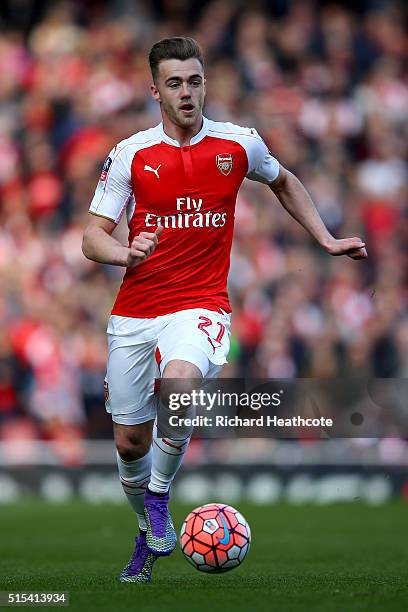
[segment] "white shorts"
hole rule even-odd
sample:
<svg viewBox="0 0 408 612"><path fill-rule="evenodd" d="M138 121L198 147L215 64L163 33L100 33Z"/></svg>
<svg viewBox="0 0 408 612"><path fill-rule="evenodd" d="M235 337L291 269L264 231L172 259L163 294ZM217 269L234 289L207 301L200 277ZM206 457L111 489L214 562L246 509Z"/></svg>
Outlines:
<svg viewBox="0 0 408 612"><path fill-rule="evenodd" d="M158 404L158 397L155 391L155 379L160 378L168 362L175 359L187 361L197 366L204 378L215 378L225 363L229 351L230 315L199 308L185 310L153 318L133 318L114 315L110 317L107 330L108 338L108 361L105 382L105 401L106 411L111 414L114 422L128 425L139 424L155 418Z"/></svg>

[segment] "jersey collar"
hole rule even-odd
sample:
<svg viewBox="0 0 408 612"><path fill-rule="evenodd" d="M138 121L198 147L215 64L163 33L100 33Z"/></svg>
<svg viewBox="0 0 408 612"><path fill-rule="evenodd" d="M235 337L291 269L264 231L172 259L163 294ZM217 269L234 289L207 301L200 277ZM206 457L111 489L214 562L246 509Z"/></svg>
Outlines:
<svg viewBox="0 0 408 612"><path fill-rule="evenodd" d="M209 123L208 119L203 116L203 122L202 126L200 130L190 141L190 146L196 144L202 140L207 134L208 130L208 123ZM163 127L163 123L161 122L158 127L161 133L162 141L163 141L169 144L180 148L180 144L177 140L173 139L166 134Z"/></svg>

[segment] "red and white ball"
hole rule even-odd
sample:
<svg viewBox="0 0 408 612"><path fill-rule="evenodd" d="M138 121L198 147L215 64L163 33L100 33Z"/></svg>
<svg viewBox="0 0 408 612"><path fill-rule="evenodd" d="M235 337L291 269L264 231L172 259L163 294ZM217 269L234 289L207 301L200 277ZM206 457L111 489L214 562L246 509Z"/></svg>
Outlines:
<svg viewBox="0 0 408 612"><path fill-rule="evenodd" d="M251 537L250 527L241 513L231 506L219 503L210 503L192 510L183 523L180 534L180 543L182 551L189 562L200 571L211 573L218 573L230 570L240 565L246 557L250 547Z"/></svg>

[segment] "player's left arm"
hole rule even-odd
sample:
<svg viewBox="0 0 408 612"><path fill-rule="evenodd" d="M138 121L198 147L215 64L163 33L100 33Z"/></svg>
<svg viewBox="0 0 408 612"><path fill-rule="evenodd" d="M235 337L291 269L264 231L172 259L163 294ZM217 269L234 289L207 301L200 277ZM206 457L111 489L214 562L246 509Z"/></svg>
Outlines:
<svg viewBox="0 0 408 612"><path fill-rule="evenodd" d="M279 165L279 173L277 178L268 185L280 202L293 218L297 220L317 241L328 253L334 256L346 255L354 259L362 259L367 257L367 253L364 241L357 237L338 239L334 238L330 233L323 222L312 200L304 186L296 176L281 165Z"/></svg>

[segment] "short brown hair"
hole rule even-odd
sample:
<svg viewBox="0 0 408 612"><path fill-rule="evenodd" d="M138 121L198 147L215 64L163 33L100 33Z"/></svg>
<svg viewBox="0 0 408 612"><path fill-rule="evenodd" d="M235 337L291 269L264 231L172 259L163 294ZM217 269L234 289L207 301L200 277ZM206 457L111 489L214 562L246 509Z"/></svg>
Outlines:
<svg viewBox="0 0 408 612"><path fill-rule="evenodd" d="M169 38L164 38L155 43L152 47L149 54L149 63L154 81L156 79L160 62L169 59L177 59L183 61L192 58L198 59L204 68L204 63L202 51L198 43L193 38L187 37L173 37Z"/></svg>

